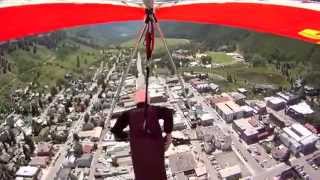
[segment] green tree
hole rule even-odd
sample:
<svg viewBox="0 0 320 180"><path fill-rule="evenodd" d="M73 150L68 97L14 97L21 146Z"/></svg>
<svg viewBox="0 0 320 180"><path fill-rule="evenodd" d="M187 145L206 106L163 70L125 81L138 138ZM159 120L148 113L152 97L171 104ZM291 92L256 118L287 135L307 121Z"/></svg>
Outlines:
<svg viewBox="0 0 320 180"><path fill-rule="evenodd" d="M233 79L230 73L228 73L227 77L227 81L231 83L233 82Z"/></svg>
<svg viewBox="0 0 320 180"><path fill-rule="evenodd" d="M205 56L201 57L201 60L202 64L207 65L212 63L212 57L210 56Z"/></svg>
<svg viewBox="0 0 320 180"><path fill-rule="evenodd" d="M77 62L76 66L77 64L77 68L80 68L80 58L81 57L77 56Z"/></svg>
<svg viewBox="0 0 320 180"><path fill-rule="evenodd" d="M254 54L251 59L252 64L254 67L261 66L265 66L266 64L266 59L260 55L258 54Z"/></svg>
<svg viewBox="0 0 320 180"><path fill-rule="evenodd" d="M50 92L52 96L55 96L58 92L57 88L54 86L53 85L50 89Z"/></svg>

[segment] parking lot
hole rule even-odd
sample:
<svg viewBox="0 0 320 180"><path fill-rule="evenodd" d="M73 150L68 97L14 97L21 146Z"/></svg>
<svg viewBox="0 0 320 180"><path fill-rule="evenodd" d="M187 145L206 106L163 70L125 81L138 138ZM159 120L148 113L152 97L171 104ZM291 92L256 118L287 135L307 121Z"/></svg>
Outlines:
<svg viewBox="0 0 320 180"><path fill-rule="evenodd" d="M257 144L251 144L253 145L249 145L248 150L249 154L250 152L252 156L262 168L270 168L280 163L273 159L271 155L267 154L265 150L261 145Z"/></svg>
<svg viewBox="0 0 320 180"><path fill-rule="evenodd" d="M224 169L224 168L236 165L240 165L241 170L242 174L242 177L246 177L251 175L249 171L246 167L236 155L233 151L229 152L225 152L219 153L214 155L216 160L216 166L220 167L220 169ZM214 165L214 160L213 163Z"/></svg>

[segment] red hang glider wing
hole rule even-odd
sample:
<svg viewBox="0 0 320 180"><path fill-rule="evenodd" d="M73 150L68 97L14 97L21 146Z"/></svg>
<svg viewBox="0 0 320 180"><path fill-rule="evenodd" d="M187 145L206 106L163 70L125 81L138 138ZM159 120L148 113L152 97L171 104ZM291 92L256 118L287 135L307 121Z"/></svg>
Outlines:
<svg viewBox="0 0 320 180"><path fill-rule="evenodd" d="M112 22L117 22L133 20L141 20L144 16L144 9L136 5L132 5L114 2L100 1L87 1L87 3L83 3L65 2L56 2L52 1L40 1L43 3L15 4L9 4L0 3L0 42L37 34L44 33L61 29L84 25Z"/></svg>
<svg viewBox="0 0 320 180"><path fill-rule="evenodd" d="M280 0L282 1L274 0L263 1L253 0L239 0L235 1L229 0L202 0L203 1L183 2L160 5L156 12L158 19L162 20L214 24L240 28L283 36L320 44L320 3L303 3L298 1Z"/></svg>

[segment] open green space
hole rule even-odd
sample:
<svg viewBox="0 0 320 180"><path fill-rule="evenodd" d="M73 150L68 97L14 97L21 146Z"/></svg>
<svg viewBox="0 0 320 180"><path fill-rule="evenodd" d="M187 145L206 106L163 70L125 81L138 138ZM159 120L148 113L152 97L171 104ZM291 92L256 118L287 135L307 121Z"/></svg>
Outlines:
<svg viewBox="0 0 320 180"><path fill-rule="evenodd" d="M185 71L203 73L208 73L212 81L217 84L221 86L223 90L228 91L235 90L240 87L248 88L252 87L255 83L260 84L271 84L275 85L279 87L285 88L289 87L289 83L283 75L278 72L271 66L257 67L253 67L249 65L245 64L235 64L233 65L216 68L203 68L199 67L191 68L184 68L179 71ZM232 79L232 82L229 80Z"/></svg>
<svg viewBox="0 0 320 180"><path fill-rule="evenodd" d="M230 56L223 52L217 52L209 51L211 52L206 52L212 59L212 63L215 64L228 65L236 63L236 61Z"/></svg>

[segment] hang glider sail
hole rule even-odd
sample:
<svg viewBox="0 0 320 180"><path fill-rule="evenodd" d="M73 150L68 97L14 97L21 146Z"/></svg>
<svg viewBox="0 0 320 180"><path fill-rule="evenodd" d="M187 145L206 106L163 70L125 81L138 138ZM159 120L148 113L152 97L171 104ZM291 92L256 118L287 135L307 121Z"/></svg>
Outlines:
<svg viewBox="0 0 320 180"><path fill-rule="evenodd" d="M183 1L175 3L157 3L154 5L155 15L159 21L175 21L214 24L234 27L277 35L296 39L318 44L320 44L320 3L315 2L305 3L301 1L285 0L268 0L264 1L258 0L202 0L198 1ZM143 3L132 3L121 1L89 0L34 0L30 1L22 0L9 0L0 2L0 41L6 41L24 37L53 31L68 28L86 25L113 22L122 22L139 20L143 20L145 13L145 8Z"/></svg>

